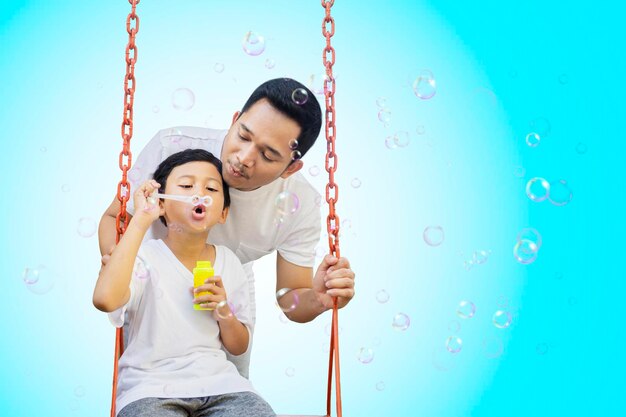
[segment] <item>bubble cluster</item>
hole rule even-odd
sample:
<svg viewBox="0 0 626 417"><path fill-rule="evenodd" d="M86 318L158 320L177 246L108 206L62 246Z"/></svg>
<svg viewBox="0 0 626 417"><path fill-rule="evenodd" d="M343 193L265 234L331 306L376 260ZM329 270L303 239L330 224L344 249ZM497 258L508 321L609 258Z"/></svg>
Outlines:
<svg viewBox="0 0 626 417"><path fill-rule="evenodd" d="M405 331L410 325L410 320L409 316L404 313L397 313L394 317L392 322L392 326L394 330L401 331Z"/></svg>
<svg viewBox="0 0 626 417"><path fill-rule="evenodd" d="M194 106L195 102L195 96L193 92L189 89L185 88L180 88L175 90L172 94L172 105L176 110L185 111L190 110Z"/></svg>
<svg viewBox="0 0 626 417"><path fill-rule="evenodd" d="M245 53L251 56L257 56L263 53L265 49L265 41L264 37L252 31L248 31L244 36L242 40L242 46Z"/></svg>
<svg viewBox="0 0 626 417"><path fill-rule="evenodd" d="M469 319L473 317L474 317L476 310L475 304L470 301L464 300L459 303L459 304L456 312L458 317L462 318L463 319Z"/></svg>
<svg viewBox="0 0 626 417"><path fill-rule="evenodd" d="M429 226L424 229L423 234L423 238L426 244L433 247L438 246L442 244L444 240L444 232L442 226Z"/></svg>

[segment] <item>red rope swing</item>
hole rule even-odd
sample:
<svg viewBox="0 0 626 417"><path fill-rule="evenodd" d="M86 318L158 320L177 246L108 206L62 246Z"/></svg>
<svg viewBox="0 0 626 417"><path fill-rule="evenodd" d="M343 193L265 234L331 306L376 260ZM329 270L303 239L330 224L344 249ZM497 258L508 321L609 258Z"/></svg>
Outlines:
<svg viewBox="0 0 626 417"><path fill-rule="evenodd" d="M329 181L326 186L326 200L329 206L329 213L327 217L327 229L329 241L329 253L340 258L339 237L340 222L334 207L338 201L339 189L334 180L338 160L335 150L335 137L336 133L334 100L335 84L332 69L335 62L335 51L331 44L331 39L335 32L335 22L330 12L335 0L322 0L321 3L325 10L325 15L322 25L322 33L326 40L326 45L323 51L323 62L326 72L324 84L325 108L325 134L327 145L325 168L329 175ZM123 149L119 156L119 166L122 171L122 179L117 186L117 198L122 205L116 219L117 238L115 243L118 243L125 231L129 221L126 210L126 205L130 195L130 185L126 179L133 159L130 146L133 130L133 109L135 86L134 68L137 58L136 35L139 29L139 19L135 9L141 0L128 0L132 7L126 21L126 28L129 38L125 53L126 67L126 75L124 79L124 107L121 131L123 142ZM333 306L328 377L326 417L331 417L332 378L334 365L335 373L336 403L337 417L342 417L339 356L338 323L338 310L337 299L335 296ZM124 350L123 327L116 330L115 350L113 372L111 417L116 416L116 399L118 376L118 362Z"/></svg>

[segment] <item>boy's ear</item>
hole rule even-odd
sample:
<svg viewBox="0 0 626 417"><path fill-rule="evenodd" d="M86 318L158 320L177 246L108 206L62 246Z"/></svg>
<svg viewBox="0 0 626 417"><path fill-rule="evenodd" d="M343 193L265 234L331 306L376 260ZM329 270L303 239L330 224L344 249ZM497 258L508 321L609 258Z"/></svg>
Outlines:
<svg viewBox="0 0 626 417"><path fill-rule="evenodd" d="M219 221L220 224L224 224L226 220L229 211L229 207L227 207L223 209Z"/></svg>
<svg viewBox="0 0 626 417"><path fill-rule="evenodd" d="M290 164L280 176L281 178L285 179L287 178L298 171L303 167L303 163L302 160L298 159Z"/></svg>

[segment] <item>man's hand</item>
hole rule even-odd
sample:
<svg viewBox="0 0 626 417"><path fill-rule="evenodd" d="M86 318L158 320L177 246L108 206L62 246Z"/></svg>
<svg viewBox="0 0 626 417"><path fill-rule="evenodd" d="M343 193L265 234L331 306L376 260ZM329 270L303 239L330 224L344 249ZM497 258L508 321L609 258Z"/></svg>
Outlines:
<svg viewBox="0 0 626 417"><path fill-rule="evenodd" d="M343 257L338 259L331 255L326 255L319 266L315 274L313 281L313 289L319 302L327 309L333 308L333 297L338 297L338 307L342 309L354 296L354 282L355 274L350 268L349 260Z"/></svg>

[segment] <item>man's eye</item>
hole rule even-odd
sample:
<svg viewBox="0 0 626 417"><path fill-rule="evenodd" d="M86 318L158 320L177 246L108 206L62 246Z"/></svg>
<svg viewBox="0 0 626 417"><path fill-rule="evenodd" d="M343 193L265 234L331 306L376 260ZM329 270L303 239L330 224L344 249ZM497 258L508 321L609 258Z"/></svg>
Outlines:
<svg viewBox="0 0 626 417"><path fill-rule="evenodd" d="M270 159L266 154L262 154L263 159L269 162L274 162L274 160Z"/></svg>
<svg viewBox="0 0 626 417"><path fill-rule="evenodd" d="M188 189L193 187L192 185L188 185L182 184L180 185L179 186L179 187Z"/></svg>
<svg viewBox="0 0 626 417"><path fill-rule="evenodd" d="M240 140L244 141L246 142L250 140L250 139L247 138L241 135L238 135Z"/></svg>

